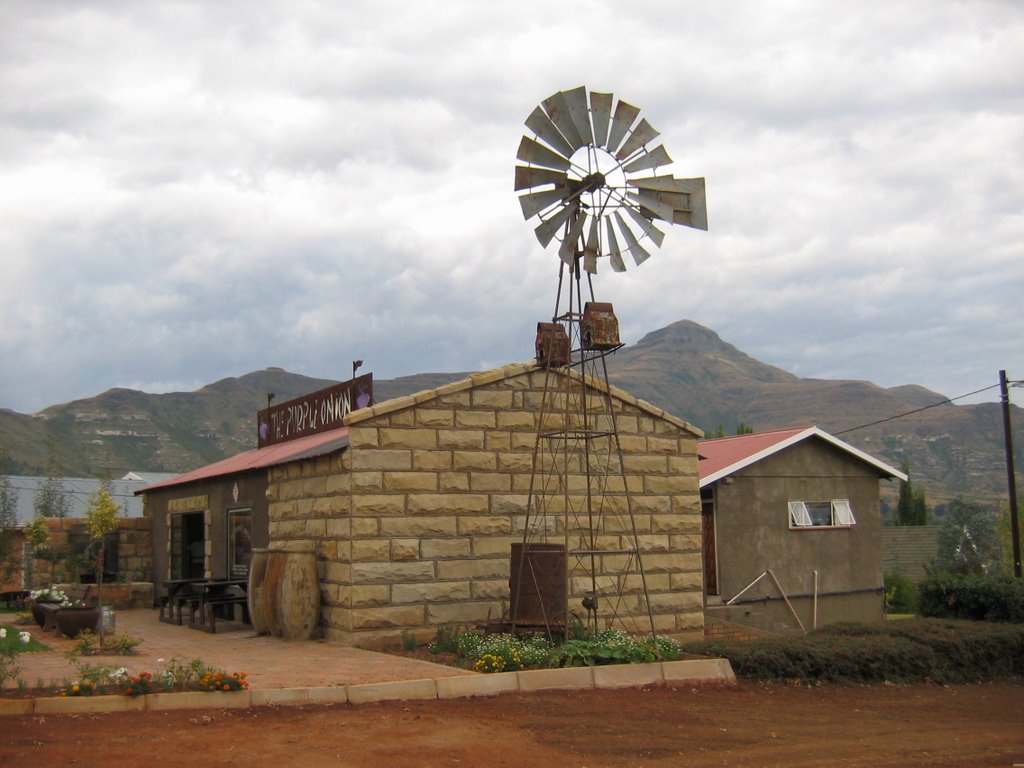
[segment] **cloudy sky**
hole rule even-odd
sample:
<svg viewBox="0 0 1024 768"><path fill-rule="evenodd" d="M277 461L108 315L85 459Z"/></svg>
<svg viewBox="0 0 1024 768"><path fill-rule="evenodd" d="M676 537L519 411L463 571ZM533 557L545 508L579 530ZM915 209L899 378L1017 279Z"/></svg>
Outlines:
<svg viewBox="0 0 1024 768"><path fill-rule="evenodd" d="M487 368L532 357L535 323L553 314L558 257L537 242L513 192L513 167L526 116L549 94L583 85L634 103L661 133L677 177L706 176L710 231L673 227L653 259L623 275L601 270L594 285L599 299L613 302L627 343L679 319L698 321L752 356L805 377L867 379L885 387L915 383L954 397L997 383L999 369L1024 379L1024 6L1012 0L633 2L548 2L285 0L51 2L0 0L0 407L29 412L120 386L155 392L184 390L272 365L321 378L346 379L356 358L378 377Z"/></svg>

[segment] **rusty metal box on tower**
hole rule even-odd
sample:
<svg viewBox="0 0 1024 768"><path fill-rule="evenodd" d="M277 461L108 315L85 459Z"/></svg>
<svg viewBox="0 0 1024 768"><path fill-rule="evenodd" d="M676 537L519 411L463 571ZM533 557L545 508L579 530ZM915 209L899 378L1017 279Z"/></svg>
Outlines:
<svg viewBox="0 0 1024 768"><path fill-rule="evenodd" d="M614 349L620 346L618 322L612 308L612 304L604 302L589 302L585 304L581 323L582 345L584 349L593 350L607 350Z"/></svg>
<svg viewBox="0 0 1024 768"><path fill-rule="evenodd" d="M569 339L564 327L558 323L552 323L538 322L537 327L537 333L535 346L537 361L546 368L554 368L568 365L570 346Z"/></svg>

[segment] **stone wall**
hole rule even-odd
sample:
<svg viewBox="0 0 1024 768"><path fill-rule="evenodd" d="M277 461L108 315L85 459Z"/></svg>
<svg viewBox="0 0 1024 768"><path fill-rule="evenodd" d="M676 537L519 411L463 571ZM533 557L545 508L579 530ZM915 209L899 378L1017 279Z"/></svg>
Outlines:
<svg viewBox="0 0 1024 768"><path fill-rule="evenodd" d="M486 373L433 390L354 412L348 417L349 447L343 452L272 468L268 490L271 546L294 550L315 548L320 564L323 635L331 639L365 647L398 642L405 632L429 641L440 625L466 625L503 618L509 607L510 545L523 539L545 371L521 364ZM703 629L700 513L695 428L612 387L614 408L652 611L659 633L700 636ZM615 473L606 495L608 505L625 508L621 474ZM632 608L647 615L638 579L632 586ZM569 488L579 492L585 483L570 470Z"/></svg>
<svg viewBox="0 0 1024 768"><path fill-rule="evenodd" d="M118 580L127 582L148 580L152 571L153 548L150 521L145 518L119 518L118 523L118 561L117 566ZM51 535L46 547L58 557L57 561L34 559L30 565L32 583L36 586L53 582L63 582L77 579L77 569L71 568L66 559L71 552L71 534L84 535L87 524L86 518L53 518L45 518Z"/></svg>

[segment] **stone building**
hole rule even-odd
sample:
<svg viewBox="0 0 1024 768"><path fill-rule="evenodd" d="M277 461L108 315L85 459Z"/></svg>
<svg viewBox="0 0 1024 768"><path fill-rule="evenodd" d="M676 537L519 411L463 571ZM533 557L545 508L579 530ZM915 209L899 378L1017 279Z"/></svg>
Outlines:
<svg viewBox="0 0 1024 768"><path fill-rule="evenodd" d="M228 562L226 518L239 503L253 506L265 482L265 524L254 514L252 537L258 546L317 553L321 603L320 628L326 638L364 647L398 642L407 632L427 641L443 625L468 625L501 618L509 610L510 545L522 541L546 376L565 376L530 363L506 366L437 388L348 412L341 427L289 443L262 448L146 490L146 506L154 527L156 582L171 576L173 514L201 513L210 537L204 544L205 572L215 577ZM620 390L589 379L586 392L609 396L616 418L625 471L605 491L609 503L624 504L626 483L643 560L651 613L659 633L700 636L703 630L700 503L696 448L700 430ZM634 583L633 607L647 611L639 585ZM570 493L580 490L582 480L569 472Z"/></svg>

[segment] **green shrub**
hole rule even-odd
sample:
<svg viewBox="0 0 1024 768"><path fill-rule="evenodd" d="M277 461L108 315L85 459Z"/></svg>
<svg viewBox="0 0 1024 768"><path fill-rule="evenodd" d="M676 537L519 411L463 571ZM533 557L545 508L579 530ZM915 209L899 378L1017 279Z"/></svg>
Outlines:
<svg viewBox="0 0 1024 768"><path fill-rule="evenodd" d="M929 576L920 586L920 608L922 616L1001 622L1024 623L1024 581L1003 576L941 573Z"/></svg>
<svg viewBox="0 0 1024 768"><path fill-rule="evenodd" d="M684 651L728 658L737 677L758 680L794 680L806 683L865 683L872 682L915 683L928 682L945 683L993 680L1024 674L1024 628L1006 625L924 619L864 625L844 624L830 626L803 637L774 638L755 641L707 641L683 645Z"/></svg>

